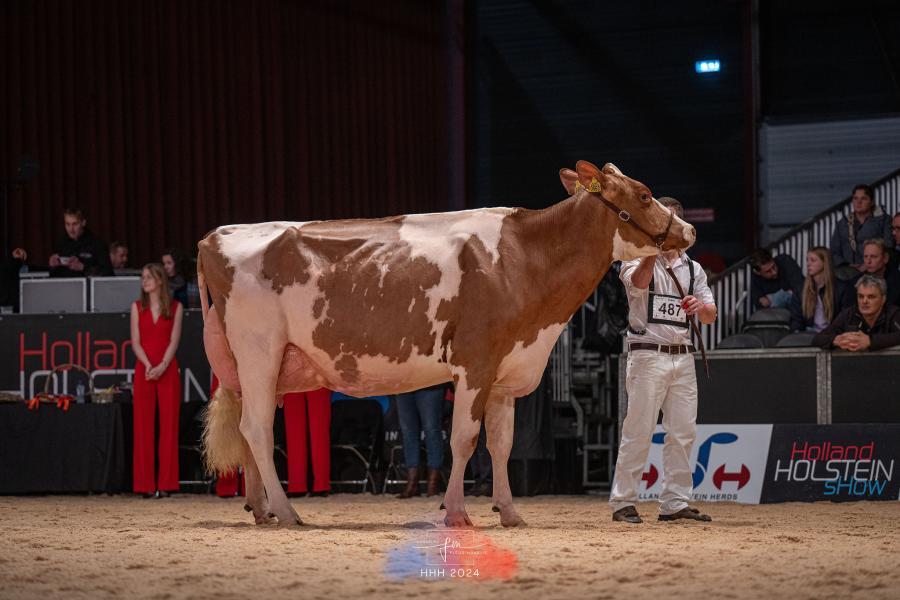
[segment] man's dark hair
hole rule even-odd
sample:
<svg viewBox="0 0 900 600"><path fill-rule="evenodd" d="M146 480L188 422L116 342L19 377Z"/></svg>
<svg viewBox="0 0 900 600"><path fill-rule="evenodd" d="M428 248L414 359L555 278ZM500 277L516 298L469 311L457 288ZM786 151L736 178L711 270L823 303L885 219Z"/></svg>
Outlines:
<svg viewBox="0 0 900 600"><path fill-rule="evenodd" d="M119 248L123 248L128 249L128 245L123 242L119 241L114 241L109 244L109 252L112 253L119 249Z"/></svg>
<svg viewBox="0 0 900 600"><path fill-rule="evenodd" d="M853 189L851 194L855 194L859 190L863 191L874 203L875 197L874 190L870 185L864 184L857 184Z"/></svg>
<svg viewBox="0 0 900 600"><path fill-rule="evenodd" d="M682 204L674 198L670 197L662 197L657 200L665 207L672 209L679 218L684 218L684 212Z"/></svg>
<svg viewBox="0 0 900 600"><path fill-rule="evenodd" d="M759 248L752 253L749 258L750 264L753 270L759 271L762 266L773 261L772 254L767 249Z"/></svg>
<svg viewBox="0 0 900 600"><path fill-rule="evenodd" d="M66 207L63 212L64 216L75 216L80 220L84 220L84 216L83 212L80 208L70 207Z"/></svg>

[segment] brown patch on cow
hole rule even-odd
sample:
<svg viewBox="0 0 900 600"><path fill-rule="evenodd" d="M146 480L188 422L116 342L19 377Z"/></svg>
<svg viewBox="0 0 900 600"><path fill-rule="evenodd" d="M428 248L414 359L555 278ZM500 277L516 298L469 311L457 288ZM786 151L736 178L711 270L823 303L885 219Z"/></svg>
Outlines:
<svg viewBox="0 0 900 600"><path fill-rule="evenodd" d="M263 278L271 281L272 288L277 294L281 294L285 288L298 283L303 285L311 278L308 269L311 261L301 252L299 242L301 236L297 227L289 227L282 233L268 244L263 254L261 274Z"/></svg>
<svg viewBox="0 0 900 600"><path fill-rule="evenodd" d="M462 275L459 294L452 299L441 301L435 319L448 322L440 340L443 351L449 353L449 364L464 369L468 388L477 391L471 410L473 421L481 421L502 359L520 342L527 346L534 342L541 330L553 324L565 323L596 286L610 266L615 215L604 213L607 209L587 194L541 211L518 210L504 218L498 247L499 259L496 263L479 238L473 235L462 248L458 260ZM594 256L586 255L585 249L593 249Z"/></svg>
<svg viewBox="0 0 900 600"><path fill-rule="evenodd" d="M414 350L423 355L432 355L437 337L428 318L429 300L425 293L441 280L440 268L423 257L412 257L412 247L399 238L400 218L361 222L345 222L350 229L343 240L326 235L316 238L303 227L304 241L310 249L332 262L316 281L327 307L322 320L312 334L313 343L333 359L343 354L355 357L382 355L390 361L400 363L408 360ZM352 228L364 227L369 234L367 238L353 236Z"/></svg>
<svg viewBox="0 0 900 600"><path fill-rule="evenodd" d="M313 315L314 319L318 319L321 315L325 305L325 301L324 297L316 297L313 307Z"/></svg>
<svg viewBox="0 0 900 600"><path fill-rule="evenodd" d="M351 384L356 384L359 380L359 375L358 364L356 358L348 354L343 354L340 359L335 362L335 369L339 371L344 382Z"/></svg>
<svg viewBox="0 0 900 600"><path fill-rule="evenodd" d="M225 331L225 317L227 300L231 292L234 279L235 267L228 265L228 259L221 250L220 236L231 232L224 231L211 233L198 243L198 265L202 272L222 326L222 330Z"/></svg>

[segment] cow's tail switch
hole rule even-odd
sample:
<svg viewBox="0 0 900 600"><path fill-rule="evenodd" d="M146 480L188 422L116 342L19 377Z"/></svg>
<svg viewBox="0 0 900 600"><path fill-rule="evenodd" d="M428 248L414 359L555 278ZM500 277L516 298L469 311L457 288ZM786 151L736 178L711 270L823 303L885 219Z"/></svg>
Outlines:
<svg viewBox="0 0 900 600"><path fill-rule="evenodd" d="M237 393L220 386L216 391L207 408L203 434L203 445L204 459L207 472L223 474L232 473L250 457L250 449L239 429L242 409L241 400Z"/></svg>

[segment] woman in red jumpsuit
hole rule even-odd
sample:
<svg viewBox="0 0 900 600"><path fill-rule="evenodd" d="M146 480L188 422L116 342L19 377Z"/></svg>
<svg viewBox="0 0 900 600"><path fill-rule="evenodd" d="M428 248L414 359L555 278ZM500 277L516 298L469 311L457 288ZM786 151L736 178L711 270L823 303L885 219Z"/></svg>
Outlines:
<svg viewBox="0 0 900 600"><path fill-rule="evenodd" d="M132 347L137 359L134 378L134 396L133 403L134 423L133 490L146 496L164 497L179 488L178 459L178 435L181 388L178 367L175 355L180 340L183 314L182 306L170 296L167 278L161 264L151 263L142 268L142 297L131 306L131 333ZM155 420L157 405L159 409L159 460L158 479L155 472Z"/></svg>
<svg viewBox="0 0 900 600"><path fill-rule="evenodd" d="M287 446L288 486L288 493L297 494L307 493L308 487L308 463L312 463L313 484L312 489L313 495L327 495L330 490L330 439L331 393L328 389L321 388L313 391L285 394L283 403Z"/></svg>

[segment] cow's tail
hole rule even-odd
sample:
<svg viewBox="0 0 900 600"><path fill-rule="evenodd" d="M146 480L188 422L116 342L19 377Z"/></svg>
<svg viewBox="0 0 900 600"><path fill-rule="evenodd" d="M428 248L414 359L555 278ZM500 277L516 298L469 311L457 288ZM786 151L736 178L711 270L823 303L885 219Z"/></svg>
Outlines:
<svg viewBox="0 0 900 600"><path fill-rule="evenodd" d="M250 450L239 428L242 410L241 400L237 393L220 386L216 391L207 408L203 434L203 445L204 459L207 472L225 474L233 472L250 458Z"/></svg>

